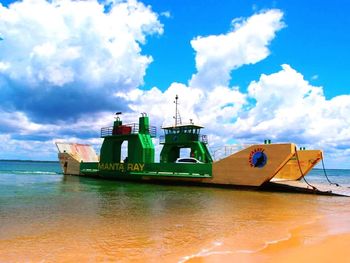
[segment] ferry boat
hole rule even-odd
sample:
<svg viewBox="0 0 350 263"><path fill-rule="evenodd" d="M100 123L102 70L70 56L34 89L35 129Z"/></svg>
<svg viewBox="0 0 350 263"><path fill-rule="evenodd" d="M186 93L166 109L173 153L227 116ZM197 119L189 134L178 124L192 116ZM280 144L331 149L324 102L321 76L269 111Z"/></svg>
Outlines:
<svg viewBox="0 0 350 263"><path fill-rule="evenodd" d="M267 183L286 181L295 181L305 176L322 158L322 150L297 150L295 143L287 143L275 144L267 140L264 144L255 144L243 149L220 160L214 161L208 148L208 137L201 132L204 127L193 123L183 124L178 119L177 101L179 96L175 96L176 101L175 121L174 125L162 127L164 134L159 139L162 146L159 162L155 162L155 146L152 139L156 137L156 127L150 125L150 120L146 113L142 113L137 123L123 124L119 113L118 113L112 127L103 127L100 136L104 139L98 156L91 145L56 142L59 153L58 157L64 174L121 180L175 183L210 185L260 187ZM127 150L126 157L122 158L122 144L127 141ZM187 149L189 153L188 158L180 158L181 149Z"/></svg>

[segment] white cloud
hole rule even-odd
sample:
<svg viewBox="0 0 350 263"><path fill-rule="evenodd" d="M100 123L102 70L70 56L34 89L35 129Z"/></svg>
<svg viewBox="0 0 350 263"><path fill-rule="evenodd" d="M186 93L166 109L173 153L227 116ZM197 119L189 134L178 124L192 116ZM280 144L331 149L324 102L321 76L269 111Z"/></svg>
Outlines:
<svg viewBox="0 0 350 263"><path fill-rule="evenodd" d="M15 2L8 8L2 7L0 14L0 30L4 38L0 54L2 61L10 64L9 74L11 78L40 83L44 80L51 84L60 86L75 81L80 81L87 84L91 83L99 87L110 82L118 84L119 81L131 81L136 85L140 84L145 73L145 69L152 60L151 58L140 54L139 43L144 43L146 35L156 33L161 34L163 30L155 13L141 3L132 0L115 4L109 13L104 13L103 6L96 1L80 1L60 0L49 2L42 0L26 0L22 2Z"/></svg>
<svg viewBox="0 0 350 263"><path fill-rule="evenodd" d="M154 122L158 125L173 125L173 117L175 114L175 107L174 105L175 95L178 94L180 99L181 116L184 122L189 122L189 119L194 119L198 121L198 118L194 110L196 106L201 100L204 94L200 89L192 88L180 83L174 83L164 92L155 87L150 90L145 91L137 89L127 93L119 93L118 96L121 96L129 101L129 106L137 115L141 112L147 112Z"/></svg>
<svg viewBox="0 0 350 263"><path fill-rule="evenodd" d="M121 92L117 94L130 102L129 107L136 112L148 112L156 124L171 124L174 114L174 107L171 103L177 93L180 98L180 108L183 121L188 123L190 119L207 127L206 131L210 133L212 139L211 144L218 143L224 143L231 138L232 123L237 117L242 108L246 103L246 94L242 94L237 87L229 87L228 83L231 71L245 64L255 63L265 58L269 53L267 46L274 37L276 32L284 26L282 19L283 13L278 10L270 10L254 15L247 19L234 20L234 30L226 34L195 38L191 43L196 52L196 60L197 74L193 75L189 86L178 83L172 83L164 93L155 87L148 91L135 90L127 93Z"/></svg>
<svg viewBox="0 0 350 263"><path fill-rule="evenodd" d="M171 103L177 93L180 98L180 109L187 119L192 118L206 126L205 132L210 134L210 146L222 145L232 140L242 143L251 142L260 143L265 139L269 138L276 142L293 142L311 148L323 149L333 158L332 165L336 165L334 159L339 157L340 153L347 154L341 148L350 147L350 95L339 96L328 100L324 96L322 87L313 86L305 79L303 75L287 64L283 65L281 71L268 75L262 74L259 80L252 81L248 87L246 94L239 91L239 87L228 87L228 77L232 70L245 64L255 63L269 55L268 45L274 36L275 32L283 26L281 19L282 13L277 10L271 10L254 16L246 20L240 19L235 21L235 30L225 35L198 38L191 42L196 51L196 62L198 73L194 75L188 86L178 83L173 83L166 91L162 92L156 87L149 91L135 90L127 95L126 99L130 101L130 107L137 112L145 111L150 114L152 122L163 123L174 115L174 107ZM259 31L262 26L264 29L259 41L252 41L252 46L246 45L248 33ZM234 43L246 43L237 48L224 43L234 36ZM264 18L268 21L264 25ZM250 47L254 47L253 53Z"/></svg>
<svg viewBox="0 0 350 263"><path fill-rule="evenodd" d="M0 60L0 72L3 71L3 72L6 71L9 67L10 66L9 63L1 62Z"/></svg>
<svg viewBox="0 0 350 263"><path fill-rule="evenodd" d="M248 136L260 141L264 138L271 138L276 141L290 141L305 145L309 148L317 148L324 149L334 156L344 151L341 149L350 147L350 95L344 95L335 97L329 100L326 99L323 93L323 88L310 85L310 83L304 79L303 75L292 68L288 65L282 65L282 70L276 73L268 75L261 75L259 81L252 81L248 88L248 96L256 101L255 106L242 114L233 125L233 135L243 139Z"/></svg>
<svg viewBox="0 0 350 263"><path fill-rule="evenodd" d="M108 112L122 103L112 94L142 85L146 69L152 61L152 57L141 53L141 46L146 43L146 36L163 33L163 27L158 19L158 15L152 11L150 7L134 0L110 2L57 0L53 1L35 0L25 0L20 2L15 2L6 7L0 4L0 101L0 133L3 139L8 140L4 158L11 158L11 156L27 156L32 159L33 148L40 149L42 159L51 158L54 151L53 139L95 143L102 141L98 138L100 128L109 125L112 118Z"/></svg>
<svg viewBox="0 0 350 263"><path fill-rule="evenodd" d="M166 12L162 12L161 15L167 18L171 18L171 13L168 11L164 11Z"/></svg>
<svg viewBox="0 0 350 263"><path fill-rule="evenodd" d="M40 160L46 160L50 159L55 160L53 159L57 156L57 152L55 150L54 145L52 141L45 141L47 142L39 141L30 141L30 144L26 141L13 139L10 135L6 134L0 134L0 159L17 159L21 156L21 159Z"/></svg>
<svg viewBox="0 0 350 263"><path fill-rule="evenodd" d="M151 124L157 126L173 124L175 94L180 95L179 107L183 123L193 119L195 123L206 126L204 133L209 133L210 145L223 145L234 139L240 142L260 142L265 138L280 141L294 142L312 148L324 148L333 160L345 160L343 155L350 156L350 95L338 96L328 100L324 96L322 87L312 86L301 74L285 63L280 71L269 75L262 74L259 80L252 81L245 94L237 87L230 87L229 82L232 71L244 65L257 63L270 55L269 44L284 25L282 21L283 13L278 10L269 10L254 15L247 19L240 18L232 21L232 31L226 34L195 38L191 43L196 53L196 71L188 85L174 82L164 92L155 87L149 90L142 90L138 88L142 82L147 67L152 60L150 56L141 55L141 45L149 34L161 34L163 29L156 14L139 2L133 1L108 1L110 10L106 13L103 5L95 1L54 1L50 3L39 0L31 1L27 0L13 4L8 8L0 6L0 31L3 39L0 43L0 87L2 96L11 88L19 90L25 89L24 96L15 103L5 100L0 109L0 142L4 142L0 151L9 153L8 157L19 153L24 156L39 147L45 156L56 156L53 144L54 140L74 141L92 143L97 149L101 142L99 128L111 125L113 117L105 106L112 98L114 107L121 100L126 101L129 108L123 116L124 122L136 122L140 112L147 112L151 119ZM48 116L57 109L65 111L64 117L83 103L86 96L87 108L79 109L85 114L76 116L74 122L60 119L44 123L30 118L29 101ZM62 106L62 95L65 101L72 101L71 107ZM6 80L12 80L15 85L5 85ZM96 110L96 102L103 107ZM70 95L72 90L80 91ZM45 107L37 101L45 102ZM46 104L52 104L48 110ZM91 113L85 113L91 107Z"/></svg>
<svg viewBox="0 0 350 263"><path fill-rule="evenodd" d="M2 93L0 97L17 110L41 117L49 112L52 116L51 120L56 121L56 117L63 118L55 115L60 110L57 106L57 102L50 103L60 97L65 108L69 110L71 116L80 115L83 109L87 111L91 109L99 111L110 109L111 105L119 102L109 94L119 91L141 86L146 69L152 61L152 57L141 54L141 45L145 44L147 36L154 34L162 34L164 28L158 19L158 15L145 5L134 0L109 2L109 11L105 11L105 6L96 0L86 1L57 0L53 1L37 0L25 0L20 2L15 2L7 7L0 6L0 31L3 39L0 43L0 82ZM100 105L89 104L77 106L75 102L81 100L82 93L87 101L99 98ZM15 100L10 95L14 92L20 94ZM31 100L23 101L30 96ZM46 106L36 106L42 104Z"/></svg>
<svg viewBox="0 0 350 263"><path fill-rule="evenodd" d="M283 14L280 10L269 10L252 16L246 20L241 18L233 20L233 31L226 34L218 35L213 35L205 37L198 37L191 41L192 46L196 52L196 67L198 72L193 76L189 86L198 87L205 89L210 89L218 85L227 86L230 78L230 74L232 70L240 67L246 64L255 64L268 56L270 52L267 46L275 36L277 31L284 27L282 20Z"/></svg>

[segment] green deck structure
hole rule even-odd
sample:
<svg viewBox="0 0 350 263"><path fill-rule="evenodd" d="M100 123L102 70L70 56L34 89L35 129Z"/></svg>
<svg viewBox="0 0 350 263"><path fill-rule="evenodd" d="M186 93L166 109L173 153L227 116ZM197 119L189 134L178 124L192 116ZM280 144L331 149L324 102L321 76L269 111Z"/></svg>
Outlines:
<svg viewBox="0 0 350 263"><path fill-rule="evenodd" d="M119 163L123 161L131 163L154 163L154 146L152 141L152 137L155 137L156 133L155 127L149 127L149 118L143 114L143 116L139 118L139 124L124 125L118 116L112 127L102 128L100 137L105 138L101 148L100 157L100 164L109 163ZM122 145L126 140L128 143L127 155L126 160L121 160L121 151Z"/></svg>
<svg viewBox="0 0 350 263"><path fill-rule="evenodd" d="M144 113L139 119L139 124L128 124L124 125L118 115L112 127L101 128L101 136L104 140L100 152L100 159L98 163L81 163L80 170L81 174L114 179L118 179L137 180L143 177L177 177L200 178L210 178L212 174L212 159L207 147L207 137L199 134L202 127L193 124L185 125L176 125L163 128L165 135L160 139L163 146L160 156L160 163L155 163L155 148L152 140L156 135L156 128L150 125L148 116ZM175 163L180 156L180 150L187 147L190 151L190 156L199 160L201 163ZM122 145L127 140L127 155L122 161Z"/></svg>
<svg viewBox="0 0 350 263"><path fill-rule="evenodd" d="M263 144L253 144L214 162L207 147L207 136L201 134L202 126L196 125L190 120L190 124L182 124L180 116L177 110L178 95L175 99L176 108L174 117L175 121L174 125L162 127L164 135L160 136L159 141L162 146L159 161L155 162L155 147L152 139L156 137L156 128L151 125L147 115L142 113L138 123L123 124L118 112L113 126L101 128L101 136L104 140L98 157L91 145L57 142L59 160L64 174L78 175L120 180L151 182L173 183L221 186L239 186L250 187L281 186L300 191L309 191L307 187L303 188L296 184L299 179L303 177L323 158L321 150L307 150L297 151L296 145L292 143L281 143L273 144L268 140ZM329 194L328 191L319 190L314 187L312 190L320 194ZM331 194L338 195L347 195L349 194L331 190Z"/></svg>

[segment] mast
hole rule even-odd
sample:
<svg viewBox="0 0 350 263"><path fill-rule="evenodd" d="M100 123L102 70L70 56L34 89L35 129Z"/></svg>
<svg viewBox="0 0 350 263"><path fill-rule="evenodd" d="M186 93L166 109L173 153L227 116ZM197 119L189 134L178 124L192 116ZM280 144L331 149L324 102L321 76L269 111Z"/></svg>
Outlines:
<svg viewBox="0 0 350 263"><path fill-rule="evenodd" d="M175 96L175 102L174 100L175 106L175 117L174 115L175 123L175 127L180 124L181 125L182 123L180 114L178 110L178 95Z"/></svg>

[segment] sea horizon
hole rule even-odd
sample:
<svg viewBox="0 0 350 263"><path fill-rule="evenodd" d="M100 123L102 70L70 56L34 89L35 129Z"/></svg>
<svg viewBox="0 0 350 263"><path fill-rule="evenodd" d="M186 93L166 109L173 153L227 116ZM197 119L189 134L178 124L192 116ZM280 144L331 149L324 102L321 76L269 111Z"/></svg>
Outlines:
<svg viewBox="0 0 350 263"><path fill-rule="evenodd" d="M56 160L39 160L21 159L0 159L0 162L6 162L4 161L11 162L30 162L47 163L59 163L59 160L55 161ZM350 168L324 168L327 170L350 170ZM311 170L325 170L321 167L315 167ZM320 165L319 163L318 166Z"/></svg>
<svg viewBox="0 0 350 263"><path fill-rule="evenodd" d="M59 163L59 160L55 161L56 160L38 160L22 159L0 159L0 161L16 162L48 162Z"/></svg>

